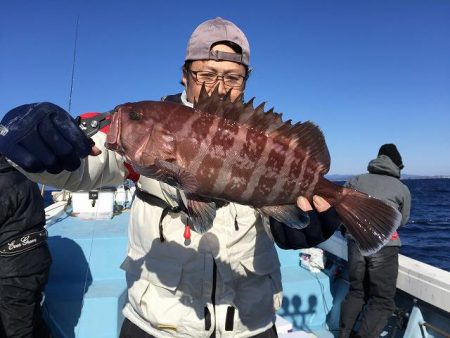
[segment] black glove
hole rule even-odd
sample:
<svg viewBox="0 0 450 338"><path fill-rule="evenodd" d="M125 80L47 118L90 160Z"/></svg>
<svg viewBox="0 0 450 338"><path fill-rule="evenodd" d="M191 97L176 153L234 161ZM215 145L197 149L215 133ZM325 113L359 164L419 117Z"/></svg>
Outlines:
<svg viewBox="0 0 450 338"><path fill-rule="evenodd" d="M64 170L75 171L80 165L80 159L89 155L92 142L80 129L73 118L63 109L51 103L46 102L22 105L10 110L0 122L0 153L4 155L25 170L32 173L42 172L46 170L50 173L56 174Z"/></svg>
<svg viewBox="0 0 450 338"><path fill-rule="evenodd" d="M341 223L341 221L334 207L331 207L324 212L318 213L313 210L306 212L309 218L309 224L305 228L299 229L295 229L287 226L270 217L270 226L272 234L277 245L284 249L297 249L313 247L328 239L334 233Z"/></svg>

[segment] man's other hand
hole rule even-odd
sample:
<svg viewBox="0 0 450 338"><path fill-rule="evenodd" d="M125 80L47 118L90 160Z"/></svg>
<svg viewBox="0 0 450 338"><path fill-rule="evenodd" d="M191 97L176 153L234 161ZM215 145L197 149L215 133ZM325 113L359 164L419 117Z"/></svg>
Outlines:
<svg viewBox="0 0 450 338"><path fill-rule="evenodd" d="M80 167L81 159L91 154L92 141L81 130L70 115L62 108L52 103L44 102L21 105L9 111L2 119L0 125L0 152L27 172L36 173L46 171L55 174L64 170L73 171Z"/></svg>

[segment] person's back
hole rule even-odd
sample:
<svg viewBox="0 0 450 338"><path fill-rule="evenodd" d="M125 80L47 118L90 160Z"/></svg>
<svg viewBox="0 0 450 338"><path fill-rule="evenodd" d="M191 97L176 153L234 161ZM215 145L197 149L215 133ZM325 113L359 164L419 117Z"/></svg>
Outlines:
<svg viewBox="0 0 450 338"><path fill-rule="evenodd" d="M362 174L351 178L345 185L370 195L376 198L386 201L402 213L402 218L401 225L405 225L409 217L411 196L408 187L400 181L400 167L392 161L389 156L382 154L368 163L368 173Z"/></svg>
<svg viewBox="0 0 450 338"><path fill-rule="evenodd" d="M401 243L396 231L385 246L376 253L365 257L361 254L355 241L348 234L348 262L350 289L341 307L340 332L340 338L349 337L378 337L382 330L388 318L395 308L394 300L398 270L398 254ZM345 185L387 202L401 212L402 216L401 225L405 225L409 218L411 203L411 197L408 187L400 181L400 172L403 167L402 159L395 145L391 144L385 144L380 149L377 157L368 163L368 173L356 176L347 181ZM357 334L352 331L359 315L360 319L360 327Z"/></svg>
<svg viewBox="0 0 450 338"><path fill-rule="evenodd" d="M48 331L40 316L40 309L39 304L42 291L47 281L48 273L51 262L50 254L46 245L45 218L44 203L39 191L37 184L29 180L21 173L9 165L5 158L0 155L0 297L0 337L28 337L35 336L44 337L48 336Z"/></svg>

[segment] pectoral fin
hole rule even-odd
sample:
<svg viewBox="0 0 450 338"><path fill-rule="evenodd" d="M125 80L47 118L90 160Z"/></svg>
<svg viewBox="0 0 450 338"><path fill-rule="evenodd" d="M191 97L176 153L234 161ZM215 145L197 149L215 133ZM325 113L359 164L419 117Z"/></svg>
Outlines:
<svg viewBox="0 0 450 338"><path fill-rule="evenodd" d="M187 206L190 225L194 228L192 229L199 233L204 233L209 230L212 226L216 213L216 204L215 202L203 199L201 197L193 195L187 195Z"/></svg>
<svg viewBox="0 0 450 338"><path fill-rule="evenodd" d="M161 176L158 179L170 185L180 189L188 193L196 191L197 185L197 181L194 175L187 171L181 167L174 163L163 160L157 159L155 162L155 166L159 168L158 173Z"/></svg>

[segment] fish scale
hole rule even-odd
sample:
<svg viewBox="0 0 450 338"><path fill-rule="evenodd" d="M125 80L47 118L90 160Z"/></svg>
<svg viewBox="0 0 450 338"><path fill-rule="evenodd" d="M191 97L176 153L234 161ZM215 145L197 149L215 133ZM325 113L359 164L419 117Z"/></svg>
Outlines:
<svg viewBox="0 0 450 338"><path fill-rule="evenodd" d="M244 164L245 161L234 161L234 159L240 158L236 155L242 150L242 144L236 141L243 138L246 134L246 130L242 128L237 128L233 141L232 145L229 150L229 156L225 156L223 164L219 171L218 177L220 178L214 186L213 192L218 193L225 191L230 192L228 193L233 194L240 193L236 182L246 182L245 177L236 174L236 168L240 168L240 164Z"/></svg>
<svg viewBox="0 0 450 338"><path fill-rule="evenodd" d="M208 140L208 133L212 130L216 129L217 119L213 119L212 117L205 114L200 113L198 117L194 118L197 115L193 115L192 119L193 121L192 126L197 126L199 127L192 130L192 131L186 139L190 141L193 137L198 140L199 147L196 154L192 157L184 156L187 164L193 172L198 172L200 167L208 153L209 144L204 140ZM186 127L186 134L188 131L188 127ZM180 154L183 156L183 153Z"/></svg>
<svg viewBox="0 0 450 338"><path fill-rule="evenodd" d="M385 244L400 224L401 216L399 212L384 202L357 191L334 184L323 177L329 170L330 158L323 134L315 124L308 121L301 123L282 122L282 115L270 110L264 112L264 103L253 109L253 99L245 103L239 98L232 102L228 96L221 97L216 89L210 96L203 87L194 108L169 102L145 101L120 105L115 109L105 147L123 154L139 173L172 185L184 191L186 196L186 207L194 230L200 233L206 232L212 226L216 209L226 201L252 206L266 216L272 217L290 227L300 229L307 226L305 215L296 205L297 196L303 195L311 201L313 195L320 195L335 207L336 211L365 254L374 253Z"/></svg>

